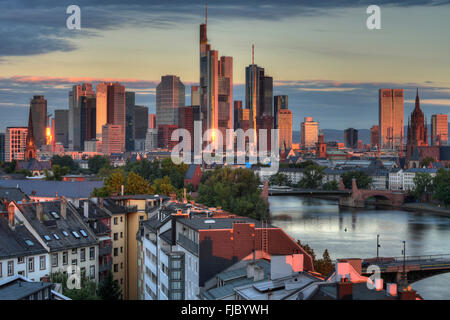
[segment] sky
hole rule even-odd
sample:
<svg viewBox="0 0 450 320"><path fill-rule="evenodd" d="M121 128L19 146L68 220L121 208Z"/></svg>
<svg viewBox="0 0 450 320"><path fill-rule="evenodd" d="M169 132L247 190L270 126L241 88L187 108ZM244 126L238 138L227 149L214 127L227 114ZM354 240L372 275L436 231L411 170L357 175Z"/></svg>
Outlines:
<svg viewBox="0 0 450 320"><path fill-rule="evenodd" d="M289 0L208 0L208 39L213 49L219 51L219 55L232 56L234 60L234 100L244 100L245 67L251 63L252 54L251 47L255 44L255 63L265 68L265 72L274 78L274 95L285 94L289 96L289 106L294 116L293 130L298 130L304 117L311 116L320 123L320 127L330 129L369 128L378 122L378 88L405 88L405 123L414 106L416 88L419 88L422 108L429 121L432 114L450 112L450 1L428 0L381 1ZM28 107L33 95L44 95L48 101L49 114L56 109L68 109L68 92L71 86L82 82L119 81L130 91L136 91L136 104L148 106L155 113L155 88L162 75L173 74L179 76L186 87L186 105L190 104L190 86L199 82L199 24L205 21L205 1L189 0L105 1L67 0L0 0L0 133L8 126L27 126ZM375 3L381 8L381 30L370 30L366 27L367 7ZM67 7L74 4L81 8L81 30L70 30L66 27Z"/></svg>

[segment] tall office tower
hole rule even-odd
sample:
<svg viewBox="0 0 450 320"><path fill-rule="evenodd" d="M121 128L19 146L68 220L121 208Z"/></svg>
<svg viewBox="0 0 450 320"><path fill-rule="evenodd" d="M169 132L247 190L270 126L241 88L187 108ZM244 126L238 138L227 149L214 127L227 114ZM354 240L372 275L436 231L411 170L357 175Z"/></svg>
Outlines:
<svg viewBox="0 0 450 320"><path fill-rule="evenodd" d="M219 65L218 69L219 73L218 78L219 87L218 96L218 125L224 139L223 144L226 145L226 129L233 129L233 57L228 57L222 56L219 61Z"/></svg>
<svg viewBox="0 0 450 320"><path fill-rule="evenodd" d="M303 149L307 149L315 147L318 140L319 128L319 123L312 120L312 117L305 117L303 122L301 124L301 145Z"/></svg>
<svg viewBox="0 0 450 320"><path fill-rule="evenodd" d="M92 96L87 97L81 96L79 100L80 108L80 150L84 150L84 146L86 141L92 140L96 138L96 98Z"/></svg>
<svg viewBox="0 0 450 320"><path fill-rule="evenodd" d="M25 160L26 140L28 131L28 127L7 127L5 135L5 162L11 162L14 160Z"/></svg>
<svg viewBox="0 0 450 320"><path fill-rule="evenodd" d="M123 145L122 152L125 152L125 131L126 127L125 108L125 87L116 81L115 83L101 83L97 85L97 96L96 119L96 131L97 139L101 141L102 139L103 125L108 124L117 125L121 126L121 134L120 138Z"/></svg>
<svg viewBox="0 0 450 320"><path fill-rule="evenodd" d="M69 110L63 109L59 109L61 110L55 110L55 140L57 143L61 143L64 147L64 148L68 148L69 144L68 143L68 135L69 131L68 128L69 114Z"/></svg>
<svg viewBox="0 0 450 320"><path fill-rule="evenodd" d="M190 136L190 142L191 140L190 147L191 149L188 151L193 151L194 149L194 138L193 140L194 134L194 107L192 107L188 106L188 107L179 108L179 128L181 128L185 129L189 132Z"/></svg>
<svg viewBox="0 0 450 320"><path fill-rule="evenodd" d="M5 133L0 133L0 162L4 162L5 160L5 151L6 153L5 146Z"/></svg>
<svg viewBox="0 0 450 320"><path fill-rule="evenodd" d="M33 134L35 138L36 147L39 148L44 145L46 145L46 139L47 117L47 100L41 95L37 95L33 97L30 103L31 112L33 121Z"/></svg>
<svg viewBox="0 0 450 320"><path fill-rule="evenodd" d="M149 129L155 129L156 127L156 115L154 114L149 114L148 116L149 121L148 126Z"/></svg>
<svg viewBox="0 0 450 320"><path fill-rule="evenodd" d="M244 109L242 109L242 117L239 118L239 128L241 128L244 132L251 128L251 121L252 123L251 116L251 110L246 108Z"/></svg>
<svg viewBox="0 0 450 320"><path fill-rule="evenodd" d="M437 115L432 115L431 132L431 144L434 145L447 145L448 143L448 115L446 114L435 114Z"/></svg>
<svg viewBox="0 0 450 320"><path fill-rule="evenodd" d="M271 152L271 145L272 147L271 138L272 133L274 118L273 120L273 116L264 114L263 115L257 118L256 121L256 131L258 134L257 143L258 151L261 152ZM259 139L260 130L262 129L266 130L267 138L266 145L264 149L262 145L262 141L263 140Z"/></svg>
<svg viewBox="0 0 450 320"><path fill-rule="evenodd" d="M353 128L349 128L344 131L344 142L346 147L356 149L358 146L358 130L357 130Z"/></svg>
<svg viewBox="0 0 450 320"><path fill-rule="evenodd" d="M125 91L126 119L126 124L125 137L126 141L125 143L126 147L126 151L133 151L135 146L135 119L135 92Z"/></svg>
<svg viewBox="0 0 450 320"><path fill-rule="evenodd" d="M158 130L155 128L149 128L147 131L145 143L145 152L150 152L154 150L158 147Z"/></svg>
<svg viewBox="0 0 450 320"><path fill-rule="evenodd" d="M136 140L145 140L148 127L148 119L149 111L148 107L142 106L137 106L136 104L135 109L135 130L134 135Z"/></svg>
<svg viewBox="0 0 450 320"><path fill-rule="evenodd" d="M103 154L108 155L115 153L124 153L124 145L122 137L122 126L118 125L111 124L107 124L102 127L102 140L101 149Z"/></svg>
<svg viewBox="0 0 450 320"><path fill-rule="evenodd" d="M277 113L278 122L279 136L279 147L282 148L286 148L290 149L292 146L292 134L293 116L291 111L287 109L279 109Z"/></svg>
<svg viewBox="0 0 450 320"><path fill-rule="evenodd" d="M199 86L191 86L191 106L200 106L200 95Z"/></svg>
<svg viewBox="0 0 450 320"><path fill-rule="evenodd" d="M377 125L373 125L370 130L371 138L371 146L373 149L376 145L378 148L379 144L379 140L380 142L379 135L379 126Z"/></svg>
<svg viewBox="0 0 450 320"><path fill-rule="evenodd" d="M78 151L82 149L81 136L81 120L80 97L95 97L95 92L92 87L92 84L84 83L80 85L74 85L68 95L69 101L68 128L68 146L70 150L76 150ZM99 134L101 134L101 126L95 131Z"/></svg>
<svg viewBox="0 0 450 320"><path fill-rule="evenodd" d="M274 127L277 128L278 128L278 111L284 109L288 109L288 96L286 95L277 95L279 96L274 96Z"/></svg>
<svg viewBox="0 0 450 320"><path fill-rule="evenodd" d="M171 138L172 134L174 130L178 129L178 125L170 125L166 124L168 125L159 125L158 128L158 147L160 148L172 150L174 146L178 144L180 142L176 141L172 141Z"/></svg>
<svg viewBox="0 0 450 320"><path fill-rule="evenodd" d="M233 115L233 125L234 129L238 129L239 127L239 119L243 118L242 117L242 108L243 110L242 101L240 100L236 100L235 102L234 100Z"/></svg>
<svg viewBox="0 0 450 320"><path fill-rule="evenodd" d="M415 107L408 122L407 143L407 160L411 157L414 151L414 148L418 146L428 146L427 124L425 116L420 107L420 103L417 89L416 99L415 103Z"/></svg>
<svg viewBox="0 0 450 320"><path fill-rule="evenodd" d="M379 89L379 116L380 138L380 147L387 149L403 149L403 130L404 98L403 89Z"/></svg>
<svg viewBox="0 0 450 320"><path fill-rule="evenodd" d="M181 81L179 77L172 75L161 76L161 81L158 85L156 89L156 126L158 129L160 125L178 125L178 109L185 106L185 86Z"/></svg>

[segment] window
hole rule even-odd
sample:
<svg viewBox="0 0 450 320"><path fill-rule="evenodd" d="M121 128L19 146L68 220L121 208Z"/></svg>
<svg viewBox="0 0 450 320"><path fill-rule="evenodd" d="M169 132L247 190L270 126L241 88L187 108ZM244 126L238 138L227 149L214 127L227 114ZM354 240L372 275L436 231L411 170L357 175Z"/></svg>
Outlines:
<svg viewBox="0 0 450 320"><path fill-rule="evenodd" d="M120 217L120 222L123 222L123 216Z"/></svg>
<svg viewBox="0 0 450 320"><path fill-rule="evenodd" d="M122 270L123 268L123 262L121 262L120 267Z"/></svg>
<svg viewBox="0 0 450 320"><path fill-rule="evenodd" d="M29 246L34 246L34 243L30 240L25 240L25 243Z"/></svg>
<svg viewBox="0 0 450 320"><path fill-rule="evenodd" d="M172 271L172 279L175 280L181 280L181 271Z"/></svg>
<svg viewBox="0 0 450 320"><path fill-rule="evenodd" d="M24 263L24 257L18 257L18 264L20 264Z"/></svg>
<svg viewBox="0 0 450 320"><path fill-rule="evenodd" d="M123 278L120 279L120 284L123 285Z"/></svg>
<svg viewBox="0 0 450 320"><path fill-rule="evenodd" d="M58 265L58 255L59 254L55 253L53 254L52 255L52 267L57 267Z"/></svg>
<svg viewBox="0 0 450 320"><path fill-rule="evenodd" d="M95 258L95 247L90 247L90 251L89 256L90 254L90 260L94 260Z"/></svg>
<svg viewBox="0 0 450 320"><path fill-rule="evenodd" d="M73 248L75 249L72 249L72 254L76 254L77 252L77 248Z"/></svg>
<svg viewBox="0 0 450 320"><path fill-rule="evenodd" d="M118 272L118 264L114 264L114 272Z"/></svg>
<svg viewBox="0 0 450 320"><path fill-rule="evenodd" d="M117 225L118 223L118 219L116 216L114 219L114 225Z"/></svg>
<svg viewBox="0 0 450 320"><path fill-rule="evenodd" d="M118 256L118 248L114 248L114 256Z"/></svg>
<svg viewBox="0 0 450 320"><path fill-rule="evenodd" d="M120 247L120 252L123 253L123 247Z"/></svg>
<svg viewBox="0 0 450 320"><path fill-rule="evenodd" d="M53 234L54 238L57 240L59 240L60 239L58 235L57 234Z"/></svg>
<svg viewBox="0 0 450 320"><path fill-rule="evenodd" d="M72 265L77 265L77 259L72 259Z"/></svg>
<svg viewBox="0 0 450 320"><path fill-rule="evenodd" d="M120 232L120 238L123 238L123 232Z"/></svg>
<svg viewBox="0 0 450 320"><path fill-rule="evenodd" d="M14 260L13 262L12 260L7 262L7 272L8 276L13 276L14 274Z"/></svg>
<svg viewBox="0 0 450 320"><path fill-rule="evenodd" d="M139 220L141 221L144 220L144 216L139 216Z"/></svg>
<svg viewBox="0 0 450 320"><path fill-rule="evenodd" d="M65 231L62 231L63 235L67 237L70 235Z"/></svg>
<svg viewBox="0 0 450 320"><path fill-rule="evenodd" d="M113 240L118 240L118 233L114 233L113 238L115 239Z"/></svg>
<svg viewBox="0 0 450 320"><path fill-rule="evenodd" d="M47 256L43 255L39 257L40 261L40 270L44 270L46 267L46 257Z"/></svg>
<svg viewBox="0 0 450 320"><path fill-rule="evenodd" d="M62 258L63 265L67 265L68 263L68 253L66 250L64 253L63 251Z"/></svg>
<svg viewBox="0 0 450 320"><path fill-rule="evenodd" d="M51 239L48 235L44 235L44 239L47 241L51 241Z"/></svg>
<svg viewBox="0 0 450 320"><path fill-rule="evenodd" d="M32 258L28 258L28 272L34 272L34 257L30 257Z"/></svg>
<svg viewBox="0 0 450 320"><path fill-rule="evenodd" d="M0 279L2 276L2 262L0 262Z"/></svg>
<svg viewBox="0 0 450 320"><path fill-rule="evenodd" d="M91 279L95 279L95 266L91 265L93 266L90 266L90 277Z"/></svg>
<svg viewBox="0 0 450 320"><path fill-rule="evenodd" d="M85 248L82 248L80 251L80 261L83 262L86 260L86 255Z"/></svg>
<svg viewBox="0 0 450 320"><path fill-rule="evenodd" d="M80 229L80 233L81 233L83 237L88 237L88 236L84 229Z"/></svg>
<svg viewBox="0 0 450 320"><path fill-rule="evenodd" d="M85 276L86 274L86 268L84 267L82 267L81 270L80 269L82 275Z"/></svg>
<svg viewBox="0 0 450 320"><path fill-rule="evenodd" d="M181 267L181 261L179 260L173 260L172 263L172 268L176 269L180 269Z"/></svg>
<svg viewBox="0 0 450 320"><path fill-rule="evenodd" d="M78 238L79 240L80 236L76 231L72 231L72 233L77 240Z"/></svg>

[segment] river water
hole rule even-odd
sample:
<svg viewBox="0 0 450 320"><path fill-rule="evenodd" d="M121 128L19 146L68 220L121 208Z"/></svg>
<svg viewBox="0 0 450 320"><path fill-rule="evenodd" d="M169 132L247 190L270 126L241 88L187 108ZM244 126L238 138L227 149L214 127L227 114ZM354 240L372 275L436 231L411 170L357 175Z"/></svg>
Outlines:
<svg viewBox="0 0 450 320"><path fill-rule="evenodd" d="M316 257L320 257L327 248L332 259L343 258L363 258L376 257L376 248L377 234L380 235L380 244L379 253L380 257L402 256L403 241L406 241L406 255L450 254L450 218L434 215L428 213L412 212L369 206L364 209L341 208L336 201L294 196L274 196L269 198L272 220L272 224L282 228L287 233L296 240L300 240L302 244L307 244L314 249ZM450 299L450 273L427 278L410 285L425 299Z"/></svg>

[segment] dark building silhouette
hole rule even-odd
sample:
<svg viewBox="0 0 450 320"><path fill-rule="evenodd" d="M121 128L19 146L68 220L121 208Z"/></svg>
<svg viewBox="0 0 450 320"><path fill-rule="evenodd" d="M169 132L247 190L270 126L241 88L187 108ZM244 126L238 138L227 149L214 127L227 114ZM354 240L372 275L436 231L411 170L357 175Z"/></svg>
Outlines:
<svg viewBox="0 0 450 320"><path fill-rule="evenodd" d="M30 103L31 112L33 117L33 133L35 141L36 147L39 148L44 145L46 145L46 138L47 116L47 100L41 95L37 95L33 97Z"/></svg>
<svg viewBox="0 0 450 320"><path fill-rule="evenodd" d="M68 148L69 146L69 141L68 137L69 133L68 125L69 121L69 110L55 110L55 139L56 143L60 143L65 147L63 148Z"/></svg>
<svg viewBox="0 0 450 320"><path fill-rule="evenodd" d="M234 113L233 117L234 117L233 121L234 125L234 129L236 129L240 127L239 122L239 120L242 116L242 108L243 108L241 100L238 100L234 101Z"/></svg>
<svg viewBox="0 0 450 320"><path fill-rule="evenodd" d="M274 124L275 128L278 128L278 112L283 109L288 109L288 96L286 95L277 95L279 96L274 96Z"/></svg>
<svg viewBox="0 0 450 320"><path fill-rule="evenodd" d="M80 144L81 150L84 150L84 145L85 141L89 141L96 138L96 98L93 96L82 96L79 101L80 105Z"/></svg>
<svg viewBox="0 0 450 320"><path fill-rule="evenodd" d="M377 125L373 125L370 130L371 138L371 146L373 149L376 145L378 148L379 144L379 126Z"/></svg>
<svg viewBox="0 0 450 320"><path fill-rule="evenodd" d="M35 140L34 135L33 120L32 116L33 114L32 109L30 106L29 118L28 129L27 133L25 150L24 159L26 161L28 161L32 159L35 159L37 154Z"/></svg>
<svg viewBox="0 0 450 320"><path fill-rule="evenodd" d="M407 143L407 160L411 157L416 146L428 146L427 123L423 112L420 107L420 103L417 89L416 99L415 103L415 107L408 122Z"/></svg>
<svg viewBox="0 0 450 320"><path fill-rule="evenodd" d="M148 127L148 120L149 110L147 107L143 106L137 106L136 104L135 109L135 131L134 135L136 140L145 140Z"/></svg>
<svg viewBox="0 0 450 320"><path fill-rule="evenodd" d="M135 136L135 92L126 91L125 94L126 121L125 140L125 145L126 151L133 151L135 146L134 144Z"/></svg>
<svg viewBox="0 0 450 320"><path fill-rule="evenodd" d="M344 138L345 146L349 148L353 148L354 149L358 147L358 130L357 130L353 128L349 128L344 131Z"/></svg>

